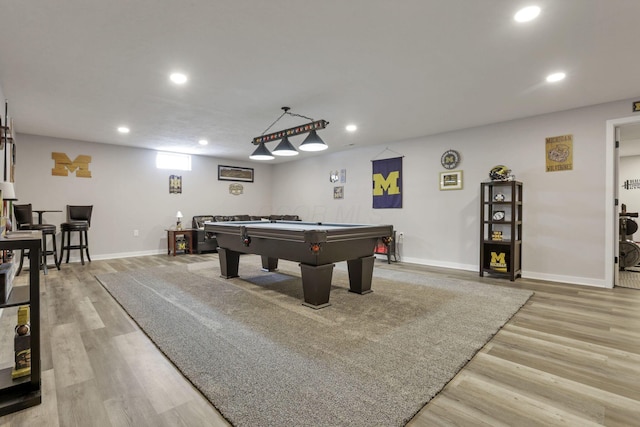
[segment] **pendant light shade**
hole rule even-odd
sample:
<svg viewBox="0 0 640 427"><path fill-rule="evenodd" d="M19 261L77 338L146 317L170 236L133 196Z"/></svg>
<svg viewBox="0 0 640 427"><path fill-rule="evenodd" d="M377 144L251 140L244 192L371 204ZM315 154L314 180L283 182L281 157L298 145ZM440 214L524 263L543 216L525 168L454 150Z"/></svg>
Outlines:
<svg viewBox="0 0 640 427"><path fill-rule="evenodd" d="M278 146L273 150L272 154L279 156L294 156L299 154L293 145L289 141L287 136L284 136Z"/></svg>
<svg viewBox="0 0 640 427"><path fill-rule="evenodd" d="M268 150L263 142L261 142L253 153L252 155L251 153L250 159L255 160L270 160L274 159L273 155Z"/></svg>
<svg viewBox="0 0 640 427"><path fill-rule="evenodd" d="M324 142L317 134L316 130L311 130L306 138L300 146L299 149L303 151L321 151L327 149L328 147Z"/></svg>

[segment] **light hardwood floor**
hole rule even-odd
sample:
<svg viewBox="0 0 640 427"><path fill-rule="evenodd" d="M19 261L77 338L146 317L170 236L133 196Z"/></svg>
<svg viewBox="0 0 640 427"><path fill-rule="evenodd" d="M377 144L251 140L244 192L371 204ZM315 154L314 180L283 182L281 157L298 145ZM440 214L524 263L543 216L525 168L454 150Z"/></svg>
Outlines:
<svg viewBox="0 0 640 427"><path fill-rule="evenodd" d="M408 425L413 426L588 426L592 425L623 426L640 425L640 290L620 288L610 290L521 279L514 282L489 277L481 278L475 273L377 261L376 268L409 269L431 275L452 277L502 286L530 289L536 293L508 323ZM61 271L51 270L47 276L41 274L43 397L41 405L0 418L0 426L224 426L228 424L206 400L184 379L94 278L96 274L172 264L216 260L217 254L172 256L162 255L90 262L86 264L63 264ZM0 320L0 367L8 366L12 356L11 335L16 313L6 308ZM26 281L26 271L17 279Z"/></svg>

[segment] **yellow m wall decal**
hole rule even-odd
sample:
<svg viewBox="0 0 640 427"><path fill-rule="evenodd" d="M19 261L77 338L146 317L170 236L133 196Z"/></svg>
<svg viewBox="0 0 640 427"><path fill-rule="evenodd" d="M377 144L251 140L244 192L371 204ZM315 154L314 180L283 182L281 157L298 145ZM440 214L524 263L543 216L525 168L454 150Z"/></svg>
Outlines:
<svg viewBox="0 0 640 427"><path fill-rule="evenodd" d="M55 163L52 173L53 176L68 176L69 171L76 174L76 177L91 178L91 172L89 169L89 163L91 163L91 156L85 155L78 155L72 162L70 159L65 153L52 152L52 158Z"/></svg>

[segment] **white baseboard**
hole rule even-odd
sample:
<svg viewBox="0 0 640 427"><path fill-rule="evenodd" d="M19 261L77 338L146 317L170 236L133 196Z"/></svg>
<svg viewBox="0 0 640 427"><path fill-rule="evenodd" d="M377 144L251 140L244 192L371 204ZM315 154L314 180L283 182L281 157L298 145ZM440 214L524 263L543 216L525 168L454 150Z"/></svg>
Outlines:
<svg viewBox="0 0 640 427"><path fill-rule="evenodd" d="M598 279L582 277L559 275L555 275L522 270L522 277L530 279L541 280L560 283L578 285L606 288L613 288L612 284L606 284L604 279ZM447 268L468 271L474 271L479 272L479 265L474 265L462 264L445 262L415 258L403 257L401 261L405 262L428 266Z"/></svg>

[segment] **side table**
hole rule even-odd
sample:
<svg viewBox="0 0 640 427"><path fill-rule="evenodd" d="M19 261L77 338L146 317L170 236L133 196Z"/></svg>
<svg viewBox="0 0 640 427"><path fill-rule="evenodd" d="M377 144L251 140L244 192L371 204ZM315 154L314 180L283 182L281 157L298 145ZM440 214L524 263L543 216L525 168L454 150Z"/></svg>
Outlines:
<svg viewBox="0 0 640 427"><path fill-rule="evenodd" d="M180 230L174 229L166 229L167 233L168 255L171 255L172 251L174 256L176 256L177 250L177 245L178 237L183 236L187 242L187 246L185 249L185 254L188 250L189 255L193 253L193 229L188 228Z"/></svg>

